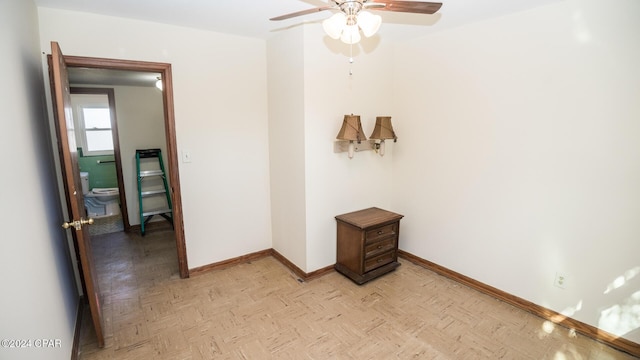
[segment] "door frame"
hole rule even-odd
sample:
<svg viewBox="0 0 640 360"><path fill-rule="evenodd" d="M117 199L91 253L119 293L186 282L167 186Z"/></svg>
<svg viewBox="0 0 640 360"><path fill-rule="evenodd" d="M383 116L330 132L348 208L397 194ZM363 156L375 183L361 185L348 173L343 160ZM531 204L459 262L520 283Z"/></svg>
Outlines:
<svg viewBox="0 0 640 360"><path fill-rule="evenodd" d="M187 260L180 185L178 163L178 158L175 123L172 74L171 63L165 63L115 59L72 56L65 55L64 59L68 67L79 67L101 69L128 70L133 71L160 73L163 84L163 89L162 93L163 101L164 119L169 175L173 205L172 214L176 243L179 273L181 278L189 278L189 270Z"/></svg>

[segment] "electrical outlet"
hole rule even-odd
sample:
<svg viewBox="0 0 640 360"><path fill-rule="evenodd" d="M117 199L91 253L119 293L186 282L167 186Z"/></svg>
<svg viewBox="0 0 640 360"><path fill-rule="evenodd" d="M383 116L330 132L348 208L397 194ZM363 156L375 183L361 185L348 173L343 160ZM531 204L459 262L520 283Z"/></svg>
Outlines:
<svg viewBox="0 0 640 360"><path fill-rule="evenodd" d="M567 275L559 272L556 272L554 283L554 287L555 286L562 289L566 289L568 283L568 279Z"/></svg>

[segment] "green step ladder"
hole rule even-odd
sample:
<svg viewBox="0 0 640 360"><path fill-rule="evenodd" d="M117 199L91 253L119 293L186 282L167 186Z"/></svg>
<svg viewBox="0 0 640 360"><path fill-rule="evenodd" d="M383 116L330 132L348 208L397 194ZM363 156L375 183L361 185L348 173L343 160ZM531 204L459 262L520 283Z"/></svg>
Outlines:
<svg viewBox="0 0 640 360"><path fill-rule="evenodd" d="M173 228L172 204L160 149L138 149L136 152L136 160L137 180L141 234L143 237L145 234L145 225L156 215L161 216L171 223ZM145 199L161 196L159 195L165 195L167 201L162 206L149 209L145 209ZM163 188L159 187L157 179L162 178ZM146 187L150 182L154 182L154 178L156 183ZM140 168L144 164L144 170ZM157 166L155 163L157 159Z"/></svg>

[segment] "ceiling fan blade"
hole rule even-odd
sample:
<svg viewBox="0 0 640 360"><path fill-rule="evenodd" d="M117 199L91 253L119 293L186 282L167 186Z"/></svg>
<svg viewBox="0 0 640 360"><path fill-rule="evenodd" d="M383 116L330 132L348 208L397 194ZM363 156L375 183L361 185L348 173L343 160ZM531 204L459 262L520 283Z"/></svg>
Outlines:
<svg viewBox="0 0 640 360"><path fill-rule="evenodd" d="M268 20L275 21L283 20L303 15L305 15L322 11L327 10L334 9L338 8L335 6L326 6L322 7L319 7L300 11L287 14L271 18Z"/></svg>
<svg viewBox="0 0 640 360"><path fill-rule="evenodd" d="M409 13L432 14L438 11L441 7L443 3L433 2L411 1L380 0L369 0L368 3L380 4L384 4L384 7L372 6L370 8L375 10L384 11L405 12Z"/></svg>

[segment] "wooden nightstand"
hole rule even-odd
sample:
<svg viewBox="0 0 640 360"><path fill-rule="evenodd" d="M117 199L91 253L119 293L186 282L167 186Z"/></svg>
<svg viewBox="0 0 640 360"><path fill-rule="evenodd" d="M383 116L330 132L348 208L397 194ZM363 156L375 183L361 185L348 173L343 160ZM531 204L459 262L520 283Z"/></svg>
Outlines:
<svg viewBox="0 0 640 360"><path fill-rule="evenodd" d="M358 284L362 284L391 271L398 267L397 255L400 221L402 215L373 207L366 209L336 216L337 226L337 261L334 268Z"/></svg>

